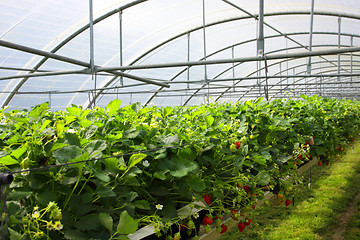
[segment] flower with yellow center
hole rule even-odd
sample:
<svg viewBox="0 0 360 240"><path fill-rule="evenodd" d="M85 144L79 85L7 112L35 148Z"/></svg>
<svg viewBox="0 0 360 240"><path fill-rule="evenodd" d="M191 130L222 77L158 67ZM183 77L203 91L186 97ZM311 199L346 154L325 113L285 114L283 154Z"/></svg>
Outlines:
<svg viewBox="0 0 360 240"><path fill-rule="evenodd" d="M63 226L60 221L56 221L54 224L54 228L57 230L62 230L63 228Z"/></svg>
<svg viewBox="0 0 360 240"><path fill-rule="evenodd" d="M34 211L34 214L33 212L32 217L36 219L40 217L40 213L38 211Z"/></svg>

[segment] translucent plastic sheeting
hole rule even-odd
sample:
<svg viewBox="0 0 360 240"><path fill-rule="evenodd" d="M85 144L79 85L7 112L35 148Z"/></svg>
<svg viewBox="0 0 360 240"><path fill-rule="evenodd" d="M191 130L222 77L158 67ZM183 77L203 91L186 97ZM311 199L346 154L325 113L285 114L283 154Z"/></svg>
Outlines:
<svg viewBox="0 0 360 240"><path fill-rule="evenodd" d="M267 80L267 84L271 85L269 92L270 97L285 97L288 90L292 92L295 97L302 93L315 94L321 90L306 91L314 86L297 85L319 81L319 78L299 78L294 76L309 73L308 58L260 61L190 66L177 66L178 63L224 59L255 57L257 53L257 38L259 31L259 1L236 0L139 0L135 1L93 0L94 38L94 61L97 66L106 67L149 66L164 63L173 63L172 67L162 68L145 67L138 70L126 68L124 72L143 78L169 84L170 89L105 72L94 74L70 74L50 76L13 78L0 80L0 105L15 108L27 108L45 101L50 101L53 110L63 109L73 104L89 107L96 105L104 106L114 98L121 99L123 105L139 102L144 105L180 105L243 100L265 96L265 75L280 77ZM28 47L58 54L73 59L90 63L89 1L52 0L40 1L19 0L15 1L0 0L0 40L6 41ZM284 54L309 51L311 0L266 0L264 8L265 15L264 22L265 54L269 56L275 54ZM315 6L312 46L312 50L324 50L360 46L360 6L356 0L314 0ZM10 76L44 72L80 70L86 67L47 58L30 53L0 46L0 79ZM333 86L333 96L354 98L358 92L357 88L348 89L349 83L357 81L358 76L338 78L330 76L336 74L358 74L360 69L359 53L311 57L311 74L328 74L329 76L320 78L325 82L340 81L345 83Z"/></svg>

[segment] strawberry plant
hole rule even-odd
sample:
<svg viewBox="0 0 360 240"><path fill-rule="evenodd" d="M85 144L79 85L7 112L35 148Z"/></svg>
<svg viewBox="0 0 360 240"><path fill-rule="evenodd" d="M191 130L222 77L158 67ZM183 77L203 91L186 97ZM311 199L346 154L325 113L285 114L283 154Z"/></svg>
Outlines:
<svg viewBox="0 0 360 240"><path fill-rule="evenodd" d="M73 105L64 111L50 112L48 102L37 106L28 111L0 111L0 161L3 171L16 172L14 182L8 187L9 227L11 234L24 237L30 232L23 227L25 217L32 214L35 208L44 209L51 202L55 203L61 213L57 220L64 228L48 232L50 239L67 239L96 237L100 239L111 239L122 238L149 224L154 224L156 234L175 237L171 226L175 225L181 231L189 231L192 235L197 234L197 221L196 210L205 209L209 214L220 213L215 222L220 231L224 231L221 213L230 215L239 221L254 210L258 200L264 198L264 188L277 195L280 202L291 196L301 182L296 177L297 168L316 156L324 165L341 155L359 132L359 114L360 104L356 101L349 101L304 96L301 100L275 100L268 102L261 99L239 103L230 103L185 107L142 107L138 104L121 107L121 101L116 99L103 108L86 109ZM187 205L192 206L188 216L179 216L177 210ZM243 231L248 221L238 225ZM37 171L28 171L33 168L44 168ZM180 229L185 220L186 228ZM209 218L204 224L211 224ZM287 181L289 175L293 181Z"/></svg>

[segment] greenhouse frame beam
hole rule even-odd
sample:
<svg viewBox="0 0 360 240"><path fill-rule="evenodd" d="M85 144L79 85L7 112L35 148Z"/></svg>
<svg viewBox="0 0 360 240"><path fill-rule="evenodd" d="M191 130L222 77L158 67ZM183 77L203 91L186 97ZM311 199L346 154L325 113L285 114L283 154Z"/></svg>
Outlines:
<svg viewBox="0 0 360 240"><path fill-rule="evenodd" d="M40 77L49 76L60 75L79 74L89 74L91 73L89 69L85 69L81 70L77 70L59 71L47 72L33 73L17 75L12 75L4 77L0 77L0 81L4 80L21 78L28 77Z"/></svg>
<svg viewBox="0 0 360 240"><path fill-rule="evenodd" d="M184 67L196 66L208 64L223 64L227 63L246 62L261 61L265 60L256 56L254 57L233 58L227 59L205 60L185 62L167 63L152 64L144 65L112 67L100 67L96 69L99 72L106 71L104 72L119 70L151 69L156 68ZM332 49L320 50L309 52L310 51L304 52L290 53L282 54L278 54L266 55L266 60L276 60L288 58L300 58L312 56L317 56L332 55L341 53L360 52L360 47L346 47L348 48Z"/></svg>
<svg viewBox="0 0 360 240"><path fill-rule="evenodd" d="M92 69L91 68L91 64L83 61L78 60L64 56L41 50L33 48L28 47L21 45L9 42L4 40L0 40L0 46L1 46L33 54L38 55L57 60L88 68ZM169 85L162 83L157 82L150 79L140 77L125 73L121 72L115 72L115 70L105 70L105 72L110 73L114 75L125 77L144 82L150 84L152 84L164 87L169 87ZM99 66L95 66L95 73L97 68L102 68ZM27 74L29 75L25 77L31 77L31 74Z"/></svg>

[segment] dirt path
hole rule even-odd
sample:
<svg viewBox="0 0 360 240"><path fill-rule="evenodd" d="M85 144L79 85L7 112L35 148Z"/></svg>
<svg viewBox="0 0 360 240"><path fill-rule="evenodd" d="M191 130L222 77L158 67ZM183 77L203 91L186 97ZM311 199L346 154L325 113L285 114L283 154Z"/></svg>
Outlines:
<svg viewBox="0 0 360 240"><path fill-rule="evenodd" d="M338 221L338 225L331 231L335 234L332 236L331 235L331 239L336 240L342 240L344 239L344 235L346 230L346 226L351 219L354 214L356 213L357 209L357 203L360 198L360 191L354 198L350 206L339 216ZM360 176L360 174L358 174L358 179Z"/></svg>

